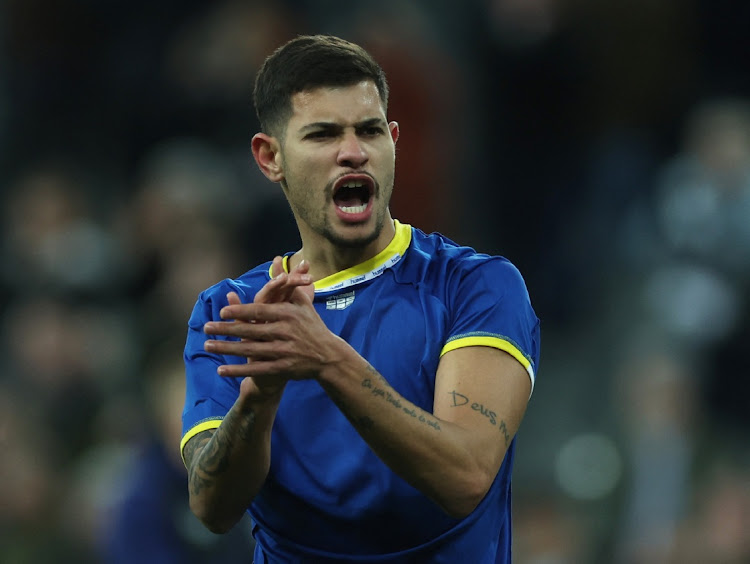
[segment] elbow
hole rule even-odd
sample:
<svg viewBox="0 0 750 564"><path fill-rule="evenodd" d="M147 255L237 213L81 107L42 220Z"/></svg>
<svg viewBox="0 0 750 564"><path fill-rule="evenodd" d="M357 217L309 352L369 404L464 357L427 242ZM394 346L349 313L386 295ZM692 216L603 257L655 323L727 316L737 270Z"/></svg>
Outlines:
<svg viewBox="0 0 750 564"><path fill-rule="evenodd" d="M450 498L444 498L442 503L439 504L445 513L449 516L456 519L463 519L469 516L479 505L485 497L492 484L494 477L482 472L475 472L468 475L463 479L458 481L458 486L451 493Z"/></svg>
<svg viewBox="0 0 750 564"><path fill-rule="evenodd" d="M240 519L242 515L238 516L222 514L214 510L212 511L205 503L201 503L191 498L190 503L190 508L193 513L208 530L216 534L224 534L230 531Z"/></svg>

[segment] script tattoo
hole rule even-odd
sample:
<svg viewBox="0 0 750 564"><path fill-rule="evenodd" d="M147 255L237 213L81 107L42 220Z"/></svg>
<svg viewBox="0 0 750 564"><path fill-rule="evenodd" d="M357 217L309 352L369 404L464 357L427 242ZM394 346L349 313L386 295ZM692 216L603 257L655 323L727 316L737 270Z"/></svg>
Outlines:
<svg viewBox="0 0 750 564"><path fill-rule="evenodd" d="M467 406L474 411L481 413L488 421L493 426L498 427L500 432L504 437L506 448L509 446L511 437L505 421L500 419L498 423L498 417L496 413L480 403L472 401L465 395L454 390L447 393L451 396L452 402L449 407L458 407Z"/></svg>
<svg viewBox="0 0 750 564"><path fill-rule="evenodd" d="M442 430L441 429L439 421L433 418L425 416L425 414L403 404L401 400L387 389L386 390L387 382L371 365L368 365L368 370L371 374L373 378L366 378L361 382L362 387L368 389L372 395L379 397L395 408L400 410L414 418L420 422L438 431Z"/></svg>

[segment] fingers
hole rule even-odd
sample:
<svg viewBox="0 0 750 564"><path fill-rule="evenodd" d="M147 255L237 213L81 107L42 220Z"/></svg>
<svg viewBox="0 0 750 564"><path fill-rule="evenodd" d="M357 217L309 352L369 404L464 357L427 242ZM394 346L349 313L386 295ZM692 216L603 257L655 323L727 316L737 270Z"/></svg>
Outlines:
<svg viewBox="0 0 750 564"><path fill-rule="evenodd" d="M241 301L237 293L235 292L230 292L227 294L227 298L229 305L240 305Z"/></svg>
<svg viewBox="0 0 750 564"><path fill-rule="evenodd" d="M272 278L275 278L279 276L284 273L283 262L283 258L280 256L276 256L273 260L272 264L271 271Z"/></svg>
<svg viewBox="0 0 750 564"><path fill-rule="evenodd" d="M304 295L308 297L311 303L314 298L314 287L311 276L309 274L309 263L304 259L291 271L287 285L288 290L284 301L290 301L295 302L294 297ZM300 287L301 293L295 289Z"/></svg>
<svg viewBox="0 0 750 564"><path fill-rule="evenodd" d="M204 343L204 349L208 352L216 353L228 356L244 357L252 361L263 361L276 360L285 356L288 352L289 347L261 340L252 341L248 340L237 341L209 340Z"/></svg>
<svg viewBox="0 0 750 564"><path fill-rule="evenodd" d="M264 285L262 289L257 293L253 301L255 303L272 303L282 301L285 294L283 290L284 286L287 282L287 277L286 273L281 273Z"/></svg>
<svg viewBox="0 0 750 564"><path fill-rule="evenodd" d="M232 323L232 321L238 321L254 323L263 323L277 321L288 318L290 314L289 308L293 306L285 303L274 304L255 303L251 304L228 305L220 310L220 314L222 321L213 321L207 322L204 326L204 333L213 334L230 335L227 331L234 329L238 331L245 330L251 331L253 328L245 327L244 323ZM237 336L233 332L232 335Z"/></svg>
<svg viewBox="0 0 750 564"><path fill-rule="evenodd" d="M271 269L273 277L256 295L254 299L254 303L275 303L291 301L297 287L312 286L312 279L309 274L309 263L303 259L289 274L285 273L283 269L283 258L278 256L274 258Z"/></svg>
<svg viewBox="0 0 750 564"><path fill-rule="evenodd" d="M262 361L254 361L244 364L232 364L219 366L217 370L218 375L224 377L253 377L257 386L261 387L272 386L282 384L289 380L288 374L288 363L281 359L276 360Z"/></svg>

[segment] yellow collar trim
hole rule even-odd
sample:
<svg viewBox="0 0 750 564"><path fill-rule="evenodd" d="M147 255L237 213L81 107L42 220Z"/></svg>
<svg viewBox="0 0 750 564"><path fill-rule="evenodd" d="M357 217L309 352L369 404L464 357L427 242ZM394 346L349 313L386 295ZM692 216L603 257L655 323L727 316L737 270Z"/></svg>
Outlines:
<svg viewBox="0 0 750 564"><path fill-rule="evenodd" d="M315 291L331 291L351 286L378 276L384 271L394 265L403 257L411 242L412 230L410 225L401 223L397 220L394 220L395 233L394 237L385 249L370 259L364 262L326 277L314 283ZM285 272L289 272L288 261L290 254L283 257L283 265Z"/></svg>

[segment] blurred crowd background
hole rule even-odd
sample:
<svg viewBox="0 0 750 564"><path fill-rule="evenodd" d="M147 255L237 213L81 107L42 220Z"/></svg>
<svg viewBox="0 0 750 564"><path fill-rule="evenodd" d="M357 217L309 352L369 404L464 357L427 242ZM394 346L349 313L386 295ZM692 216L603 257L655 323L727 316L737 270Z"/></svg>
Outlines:
<svg viewBox="0 0 750 564"><path fill-rule="evenodd" d="M181 354L188 316L200 290L300 244L282 193L255 170L249 140L258 127L250 99L254 74L269 51L299 33L333 33L365 45L385 67L393 90L389 115L401 124L393 212L400 220L511 259L523 272L544 331L538 382L521 430L514 480L514 550L517 564L745 564L750 562L750 35L750 2L743 0L385 0L371 1L253 0L1 0L0 5L0 335L0 561L11 563L160 563L251 562L248 522L223 537L211 534L188 512L185 474L178 452L183 387Z"/></svg>

